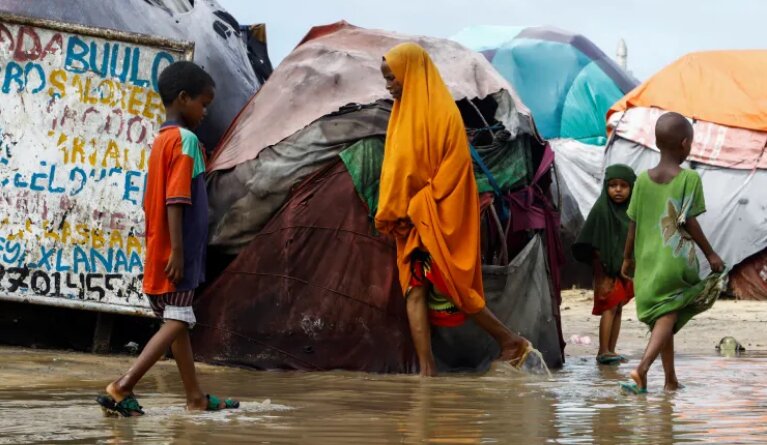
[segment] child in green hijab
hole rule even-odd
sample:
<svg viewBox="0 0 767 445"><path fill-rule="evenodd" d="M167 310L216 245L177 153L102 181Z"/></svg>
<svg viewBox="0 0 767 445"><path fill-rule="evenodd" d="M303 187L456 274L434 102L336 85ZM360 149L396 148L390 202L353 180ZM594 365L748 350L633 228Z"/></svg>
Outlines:
<svg viewBox="0 0 767 445"><path fill-rule="evenodd" d="M629 224L627 211L636 176L632 168L621 164L615 164L606 169L602 192L594 205L576 242L573 246L573 253L576 259L592 265L594 273L594 305L592 314L601 316L599 332L599 349L596 360L600 364L611 364L625 361L624 357L616 353L616 347L621 325L622 307L634 297L633 284L620 275Z"/></svg>

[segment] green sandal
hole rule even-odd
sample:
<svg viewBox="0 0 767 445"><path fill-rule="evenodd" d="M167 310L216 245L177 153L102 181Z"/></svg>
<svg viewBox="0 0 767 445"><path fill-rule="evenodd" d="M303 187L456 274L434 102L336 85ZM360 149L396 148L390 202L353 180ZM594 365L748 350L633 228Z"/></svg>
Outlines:
<svg viewBox="0 0 767 445"><path fill-rule="evenodd" d="M118 416L127 417L131 417L144 415L145 413L133 394L129 395L119 402L116 402L113 397L106 395L99 395L96 400L107 416L118 417Z"/></svg>
<svg viewBox="0 0 767 445"><path fill-rule="evenodd" d="M615 364L620 363L624 360L624 357L617 355L603 354L596 357L596 361L601 365L611 365Z"/></svg>
<svg viewBox="0 0 767 445"><path fill-rule="evenodd" d="M642 395L648 393L647 388L639 388L637 384L633 382L627 383L624 382L620 384L621 389L624 393L636 395Z"/></svg>
<svg viewBox="0 0 767 445"><path fill-rule="evenodd" d="M240 402L236 400L230 399L224 399L224 407L220 407L221 401L218 397L209 394L205 396L207 397L208 403L206 409L208 411L218 411L224 409L236 409L240 407Z"/></svg>

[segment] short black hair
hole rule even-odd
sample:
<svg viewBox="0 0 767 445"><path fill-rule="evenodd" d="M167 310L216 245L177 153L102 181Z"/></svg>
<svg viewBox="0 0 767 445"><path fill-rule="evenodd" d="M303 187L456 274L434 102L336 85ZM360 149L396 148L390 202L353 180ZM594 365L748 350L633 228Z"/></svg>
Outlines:
<svg viewBox="0 0 767 445"><path fill-rule="evenodd" d="M159 77L158 88L163 104L167 106L172 103L179 95L183 90L193 98L203 93L208 88L215 88L215 83L212 77L200 67L192 62L186 61L178 61L171 64L163 70Z"/></svg>
<svg viewBox="0 0 767 445"><path fill-rule="evenodd" d="M681 146L682 142L685 138L692 139L693 135L693 128L689 121L681 114L674 112L667 112L657 120L655 130L656 144L659 149L674 150Z"/></svg>

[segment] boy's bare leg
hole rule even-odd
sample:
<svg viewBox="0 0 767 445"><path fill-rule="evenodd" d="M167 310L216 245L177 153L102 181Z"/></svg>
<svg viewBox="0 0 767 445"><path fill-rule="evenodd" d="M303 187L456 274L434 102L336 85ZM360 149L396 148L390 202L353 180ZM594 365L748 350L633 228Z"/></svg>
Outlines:
<svg viewBox="0 0 767 445"><path fill-rule="evenodd" d="M609 352L613 354L617 354L616 351L617 343L620 332L622 321L622 305L619 305L614 309L612 325L609 342Z"/></svg>
<svg viewBox="0 0 767 445"><path fill-rule="evenodd" d="M420 371L420 376L436 376L436 367L433 356L431 346L430 327L428 319L426 294L429 289L425 286L419 286L411 289L406 299L407 314L410 327L411 334L419 361Z"/></svg>
<svg viewBox="0 0 767 445"><path fill-rule="evenodd" d="M674 337L672 335L662 350L661 355L665 378L665 385L664 389L667 391L676 391L680 386L675 372L674 355Z"/></svg>
<svg viewBox="0 0 767 445"><path fill-rule="evenodd" d="M613 333L613 329L615 317L615 309L608 309L603 312L600 319L599 332L599 344L598 357L612 352L611 345L611 340Z"/></svg>
<svg viewBox="0 0 767 445"><path fill-rule="evenodd" d="M139 356L127 373L111 383L106 388L106 392L117 402L119 402L132 393L135 386L138 382L146 373L165 353L180 333L186 331L187 327L186 323L174 320L167 320L150 340L144 348Z"/></svg>
<svg viewBox="0 0 767 445"><path fill-rule="evenodd" d="M507 361L512 361L521 359L527 348L530 343L528 340L513 332L497 319L493 313L485 306L481 311L471 315L474 321L497 341L501 350L500 356L500 360Z"/></svg>
<svg viewBox="0 0 767 445"><path fill-rule="evenodd" d="M647 385L647 374L652 364L673 336L673 329L677 319L677 313L673 312L665 315L659 318L655 323L648 345L640 362L636 369L630 373L631 377L640 389L646 389Z"/></svg>
<svg viewBox="0 0 767 445"><path fill-rule="evenodd" d="M187 410L205 410L207 407L207 399L201 389L197 379L189 332L187 329L181 332L173 343L171 347L185 390L187 405ZM222 401L220 405L225 405Z"/></svg>

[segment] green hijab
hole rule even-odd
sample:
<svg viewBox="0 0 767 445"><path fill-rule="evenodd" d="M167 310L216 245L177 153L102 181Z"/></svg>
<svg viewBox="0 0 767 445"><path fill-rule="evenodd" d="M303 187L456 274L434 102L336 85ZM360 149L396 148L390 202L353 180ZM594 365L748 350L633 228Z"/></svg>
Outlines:
<svg viewBox="0 0 767 445"><path fill-rule="evenodd" d="M600 258L605 272L608 276L615 277L619 276L623 260L624 249L628 231L629 221L627 214L630 198L621 204L613 203L608 194L608 182L613 179L621 179L631 184L632 192L637 176L631 167L621 164L610 165L606 170L601 194L590 212L582 230L572 249L574 257L581 262L592 264L594 250L599 251Z"/></svg>

